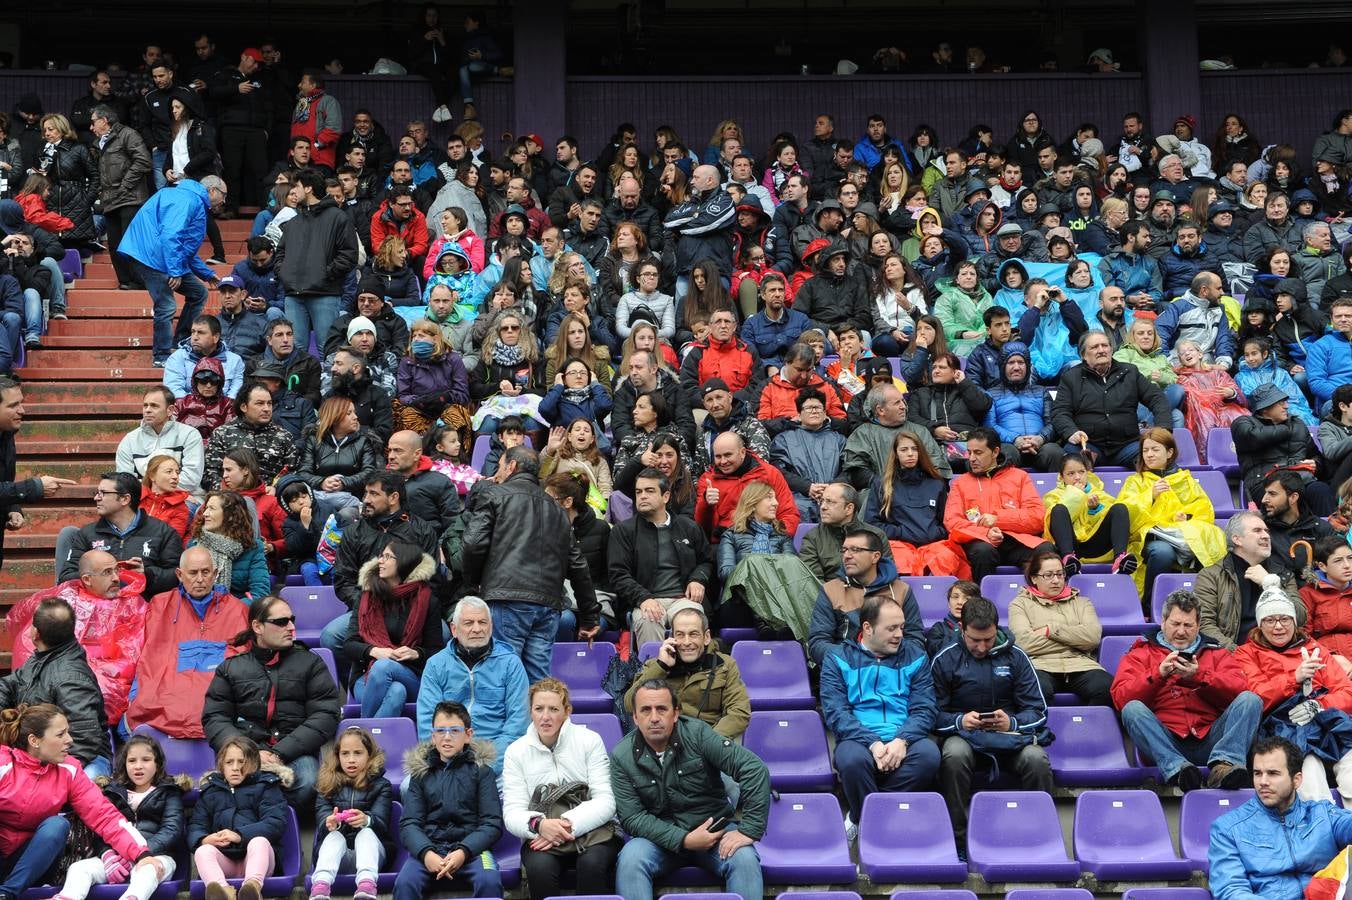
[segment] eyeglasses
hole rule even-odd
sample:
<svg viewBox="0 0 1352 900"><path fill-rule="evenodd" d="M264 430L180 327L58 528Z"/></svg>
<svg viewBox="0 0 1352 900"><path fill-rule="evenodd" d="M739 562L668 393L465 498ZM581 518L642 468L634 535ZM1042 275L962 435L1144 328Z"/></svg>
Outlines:
<svg viewBox="0 0 1352 900"><path fill-rule="evenodd" d="M463 726L437 726L432 728L432 734L437 737L459 736L466 733L466 728Z"/></svg>
<svg viewBox="0 0 1352 900"><path fill-rule="evenodd" d="M1039 573L1032 576L1038 579L1063 580L1066 578L1066 573L1063 569L1062 571Z"/></svg>
<svg viewBox="0 0 1352 900"><path fill-rule="evenodd" d="M517 332L521 330L521 326L517 325L504 325L499 328L500 333L511 332Z"/></svg>
<svg viewBox="0 0 1352 900"><path fill-rule="evenodd" d="M126 492L117 490L104 491L102 488L97 488L93 495L95 499L101 498L107 496L125 496L130 495Z"/></svg>
<svg viewBox="0 0 1352 900"><path fill-rule="evenodd" d="M860 553L880 552L867 547L854 546L846 545L842 545L841 551L843 556L846 555L852 555Z"/></svg>

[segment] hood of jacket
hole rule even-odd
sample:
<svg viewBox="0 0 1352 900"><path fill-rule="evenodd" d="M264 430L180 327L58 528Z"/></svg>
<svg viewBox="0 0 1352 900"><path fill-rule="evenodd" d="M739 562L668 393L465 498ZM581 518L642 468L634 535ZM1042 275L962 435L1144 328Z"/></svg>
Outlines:
<svg viewBox="0 0 1352 900"><path fill-rule="evenodd" d="M436 260L436 266L439 267L441 260L448 256L454 256L460 258L465 265L465 271L468 271L471 264L469 256L463 247L455 240L446 240L443 244Z"/></svg>
<svg viewBox="0 0 1352 900"><path fill-rule="evenodd" d="M1018 390L1027 386L1032 375L1032 365L1030 349L1027 344L1017 340L1007 342L1000 350L1000 381L1007 388ZM1017 382L1011 381L1007 376L1005 366L1009 359L1015 355L1023 357L1027 365L1024 378Z"/></svg>
<svg viewBox="0 0 1352 900"><path fill-rule="evenodd" d="M420 560L404 581L404 584L419 582L429 582L437 574L437 563L428 554L423 553ZM366 592L372 589L377 578L379 559L375 558L363 563L359 570L357 583Z"/></svg>
<svg viewBox="0 0 1352 900"><path fill-rule="evenodd" d="M1009 258L998 267L996 276L998 285L1000 289L1006 289L1005 276L1008 270L1012 268L1016 269L1022 274L1025 285L1029 279L1029 274L1027 269L1023 262L1017 258ZM1022 291L1022 285L1018 290Z"/></svg>
<svg viewBox="0 0 1352 900"><path fill-rule="evenodd" d="M937 208L930 206L926 206L919 211L913 218L915 223L911 233L916 239L922 241L925 236L921 229L923 220L926 215L932 216L942 227L943 223L943 219Z"/></svg>
<svg viewBox="0 0 1352 900"><path fill-rule="evenodd" d="M1002 209L992 200L988 200L978 205L971 217L972 229L975 234L977 225L982 214L987 208L992 208L995 213L995 220L990 230L986 235L994 240L996 233L1003 223L1004 219L1004 214Z"/></svg>
<svg viewBox="0 0 1352 900"><path fill-rule="evenodd" d="M403 757L404 771L409 778L417 778L424 777L435 768L451 764L471 764L482 767L491 766L497 755L497 751L493 743L485 739L477 738L471 740L461 752L443 764L437 751L430 740L421 742L406 751Z"/></svg>
<svg viewBox="0 0 1352 900"><path fill-rule="evenodd" d="M1307 288L1300 278L1288 277L1278 280L1273 290L1274 296L1278 293L1287 293L1293 297L1295 308L1306 303L1308 295Z"/></svg>
<svg viewBox="0 0 1352 900"><path fill-rule="evenodd" d="M881 557L878 564L876 577L869 584L863 584L855 581L845 574L843 564L837 573L837 577L850 587L861 587L866 594L882 588L896 581L899 576L896 566L893 560Z"/></svg>
<svg viewBox="0 0 1352 900"><path fill-rule="evenodd" d="M295 779L293 770L284 764L263 762L259 770L246 776L246 784L250 778L257 783L264 783L271 781L278 783L285 789L289 789L294 783ZM197 784L199 791L212 784L229 788L224 776L219 770L213 770L202 775Z"/></svg>

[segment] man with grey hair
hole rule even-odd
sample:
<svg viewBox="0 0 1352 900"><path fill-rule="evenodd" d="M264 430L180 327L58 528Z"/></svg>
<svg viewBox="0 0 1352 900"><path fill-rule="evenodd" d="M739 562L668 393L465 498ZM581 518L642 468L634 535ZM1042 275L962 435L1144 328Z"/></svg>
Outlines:
<svg viewBox="0 0 1352 900"><path fill-rule="evenodd" d="M1063 442L1065 451L1087 453L1100 465L1133 465L1139 450L1137 407L1142 404L1149 409L1155 425L1170 428L1172 416L1163 392L1134 366L1114 359L1110 340L1104 332L1092 329L1080 337L1078 350L1083 364L1068 368L1061 375L1052 410L1052 425L1057 438Z"/></svg>
<svg viewBox="0 0 1352 900"><path fill-rule="evenodd" d="M1319 298L1327 281L1346 272L1343 256L1334 244L1331 227L1323 221L1314 221L1305 226L1302 233L1303 246L1299 252L1292 255L1293 270L1291 274L1300 278L1306 286L1308 298Z"/></svg>
<svg viewBox="0 0 1352 900"><path fill-rule="evenodd" d="M577 602L578 639L592 639L599 631L600 608L591 579L589 563L582 554L565 513L539 486L539 457L530 447L518 446L506 450L491 483L479 493L466 519L462 545L464 582L489 603L500 640L521 656L531 684L550 675L553 647L563 603L563 580L568 579Z"/></svg>
<svg viewBox="0 0 1352 900"><path fill-rule="evenodd" d="M422 676L417 699L417 720L419 740L430 739L435 707L442 701L450 700L462 703L471 711L476 737L491 741L498 750L492 766L500 777L506 747L525 733L530 722L528 698L530 682L518 654L504 643L494 640L493 620L488 604L478 596L466 596L457 603L452 614L450 643L427 660Z"/></svg>
<svg viewBox="0 0 1352 900"><path fill-rule="evenodd" d="M135 215L149 196L145 177L152 172L152 157L142 138L134 129L122 124L111 106L100 104L90 111L90 131L95 137L95 145L98 151L99 195L102 213L105 217L108 249L118 278L119 287L137 283L129 261L116 252ZM158 65L154 71L164 68Z"/></svg>
<svg viewBox="0 0 1352 900"><path fill-rule="evenodd" d="M1233 790L1251 786L1246 764L1247 753L1262 715L1262 700L1247 688L1247 677L1233 655L1211 636L1200 632L1200 604L1189 590L1176 590L1169 595L1163 606L1160 625L1145 633L1120 660L1111 690L1113 701L1135 746L1148 752L1169 782L1186 792L1203 786L1198 766L1204 764L1210 767L1206 787Z"/></svg>
<svg viewBox="0 0 1352 900"><path fill-rule="evenodd" d="M905 431L915 435L924 447L939 474L946 479L953 477L946 453L940 449L928 429L907 420L907 398L892 384L882 384L871 389L865 398L864 411L867 420L852 432L845 445L842 475L858 489L866 489L874 476L882 473L898 432Z"/></svg>
<svg viewBox="0 0 1352 900"><path fill-rule="evenodd" d="M619 446L624 438L634 433L633 408L638 396L653 391L660 392L672 417L671 429L681 436L690 452L698 446L695 423L689 401L674 372L662 365L654 351L637 350L630 356L628 374L615 389L611 422L615 446Z"/></svg>
<svg viewBox="0 0 1352 900"><path fill-rule="evenodd" d="M798 556L819 581L824 582L838 575L842 561L841 547L847 532L856 529L874 532L880 538L883 558L889 560L893 559L890 543L884 533L874 526L860 521L857 516L861 509L859 491L849 484L839 481L826 485L818 502L821 522L805 535Z"/></svg>
<svg viewBox="0 0 1352 900"><path fill-rule="evenodd" d="M1282 562L1271 555L1271 540L1267 524L1259 512L1243 511L1231 518L1225 529L1228 552L1221 560L1202 569L1196 577L1193 593L1200 607L1200 629L1228 651L1247 641L1251 631L1257 626L1256 608L1266 576L1275 575L1281 579L1281 586L1296 609L1297 624L1303 627L1306 617L1305 603L1299 598L1295 578Z"/></svg>

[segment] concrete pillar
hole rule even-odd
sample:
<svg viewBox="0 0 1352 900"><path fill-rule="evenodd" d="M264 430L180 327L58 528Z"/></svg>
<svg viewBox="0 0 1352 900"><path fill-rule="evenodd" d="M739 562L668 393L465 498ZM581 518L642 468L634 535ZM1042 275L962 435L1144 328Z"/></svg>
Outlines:
<svg viewBox="0 0 1352 900"><path fill-rule="evenodd" d="M517 0L514 4L514 131L518 136L530 132L540 133L546 144L545 158L552 159L553 142L566 131L566 38L569 4L563 0Z"/></svg>
<svg viewBox="0 0 1352 900"><path fill-rule="evenodd" d="M1150 138L1172 132L1174 120L1183 113L1199 117L1198 133L1205 134L1200 118L1202 111L1197 30L1196 0L1136 0L1139 57L1143 70L1146 108L1139 111L1144 115Z"/></svg>

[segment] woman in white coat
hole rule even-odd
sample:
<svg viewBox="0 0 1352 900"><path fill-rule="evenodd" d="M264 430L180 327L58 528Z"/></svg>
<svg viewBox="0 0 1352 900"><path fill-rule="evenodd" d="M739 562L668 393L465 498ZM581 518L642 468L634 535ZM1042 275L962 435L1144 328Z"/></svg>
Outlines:
<svg viewBox="0 0 1352 900"><path fill-rule="evenodd" d="M561 873L570 867L576 868L576 892L581 895L613 895L615 862L622 843L614 823L615 805L611 787L609 756L598 733L572 723L568 689L559 679L545 678L532 685L529 694L531 724L524 735L506 749L502 778L504 823L510 832L524 841L521 863L527 878L531 900L559 896Z"/></svg>

